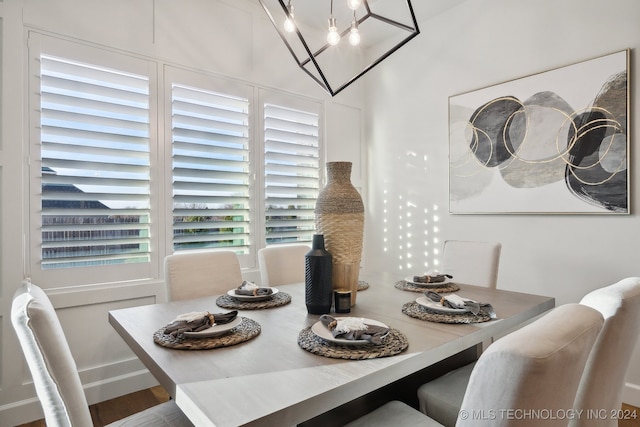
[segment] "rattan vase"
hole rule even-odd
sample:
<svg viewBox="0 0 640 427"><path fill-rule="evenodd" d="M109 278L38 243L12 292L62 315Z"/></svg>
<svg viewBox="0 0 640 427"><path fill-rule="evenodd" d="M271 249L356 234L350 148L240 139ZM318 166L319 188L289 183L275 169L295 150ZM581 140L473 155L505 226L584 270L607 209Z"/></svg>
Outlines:
<svg viewBox="0 0 640 427"><path fill-rule="evenodd" d="M333 289L351 289L351 306L355 305L357 293L359 273L363 244L364 222L364 206L361 196L352 184L350 179L352 162L328 162L326 166L327 170L327 184L320 193L315 208L316 233L324 235L326 249L333 256L332 281Z"/></svg>

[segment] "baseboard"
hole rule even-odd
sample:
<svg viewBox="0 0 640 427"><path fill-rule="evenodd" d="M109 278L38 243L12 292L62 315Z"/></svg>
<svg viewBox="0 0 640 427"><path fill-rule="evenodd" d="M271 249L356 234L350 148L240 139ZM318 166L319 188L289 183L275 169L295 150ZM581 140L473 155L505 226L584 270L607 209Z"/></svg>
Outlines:
<svg viewBox="0 0 640 427"><path fill-rule="evenodd" d="M43 415L42 408L38 399L36 398L33 398L15 402L0 406L0 427L12 427L42 419Z"/></svg>
<svg viewBox="0 0 640 427"><path fill-rule="evenodd" d="M633 406L640 407L640 385L629 383L625 383L625 386L623 390L622 402Z"/></svg>
<svg viewBox="0 0 640 427"><path fill-rule="evenodd" d="M153 387L159 384L152 375L146 370L140 370L129 374L111 378L84 385L85 393L89 405L118 397L141 390ZM39 401L36 397L0 406L0 427L12 427L43 419L43 412Z"/></svg>

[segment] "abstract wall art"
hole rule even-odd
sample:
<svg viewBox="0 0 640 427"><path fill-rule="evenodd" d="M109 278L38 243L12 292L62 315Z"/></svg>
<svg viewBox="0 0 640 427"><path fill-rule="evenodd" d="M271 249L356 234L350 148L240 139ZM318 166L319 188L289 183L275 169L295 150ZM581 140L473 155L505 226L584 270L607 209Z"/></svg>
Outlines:
<svg viewBox="0 0 640 427"><path fill-rule="evenodd" d="M628 79L629 49L586 61L450 97L449 104L450 157L449 162L450 212L456 214L523 213L578 213L629 214L629 143L627 123L629 110Z"/></svg>

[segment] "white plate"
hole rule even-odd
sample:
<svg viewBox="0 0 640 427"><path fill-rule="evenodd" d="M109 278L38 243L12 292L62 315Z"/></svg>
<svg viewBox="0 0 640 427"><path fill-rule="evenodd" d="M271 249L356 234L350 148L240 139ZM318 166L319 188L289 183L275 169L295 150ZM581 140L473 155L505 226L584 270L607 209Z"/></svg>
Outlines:
<svg viewBox="0 0 640 427"><path fill-rule="evenodd" d="M440 287L448 283L450 279L449 278L445 278L445 280L441 282L414 282L413 279L414 276L409 276L404 279L406 283L409 283L417 286L426 287L424 288L433 287Z"/></svg>
<svg viewBox="0 0 640 427"><path fill-rule="evenodd" d="M271 298L278 293L277 289L272 287L272 293L269 295L261 295L257 296L249 295L237 295L235 292L235 288L228 291L227 293L228 295L241 301L250 302L254 302L267 300Z"/></svg>
<svg viewBox="0 0 640 427"><path fill-rule="evenodd" d="M320 321L317 321L311 328L312 332L316 335L326 340L337 344L356 345L368 344L370 342L367 340L352 340L339 338L335 338L330 330ZM389 327L385 324L375 320L363 318L364 323L374 326L379 326L387 328ZM342 317L339 317L335 320L342 319Z"/></svg>
<svg viewBox="0 0 640 427"><path fill-rule="evenodd" d="M442 304L434 302L425 296L423 296L416 299L417 303L434 311L445 313L463 313L467 311L466 309L452 308L444 306Z"/></svg>
<svg viewBox="0 0 640 427"><path fill-rule="evenodd" d="M184 337L195 338L200 338L213 337L217 336L222 335L228 332L233 328L237 326L242 322L242 318L238 315L234 320L230 322L225 324L215 325L210 328L201 331L195 332L184 332Z"/></svg>

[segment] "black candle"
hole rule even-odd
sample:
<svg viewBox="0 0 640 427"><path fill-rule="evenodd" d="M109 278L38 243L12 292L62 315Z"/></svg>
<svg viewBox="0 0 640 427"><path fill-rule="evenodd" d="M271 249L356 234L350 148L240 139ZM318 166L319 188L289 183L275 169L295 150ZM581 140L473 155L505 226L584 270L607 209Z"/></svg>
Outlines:
<svg viewBox="0 0 640 427"><path fill-rule="evenodd" d="M343 289L334 291L334 309L336 313L349 313L351 305L351 291L346 289L342 290Z"/></svg>

